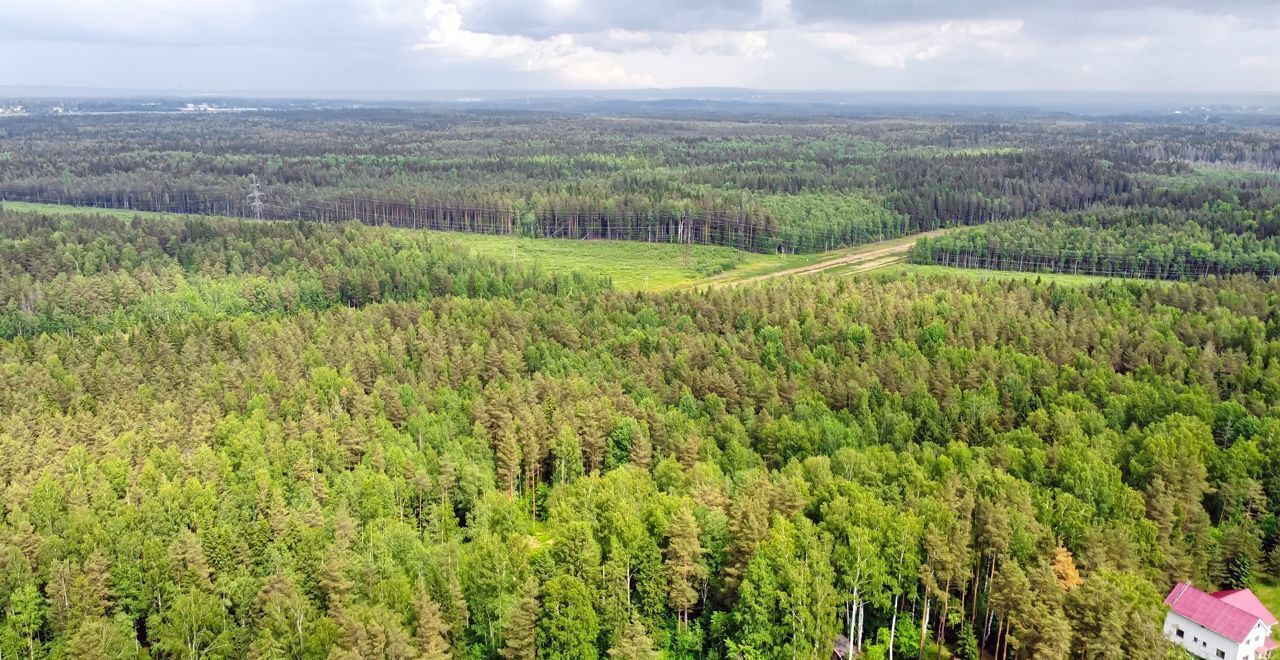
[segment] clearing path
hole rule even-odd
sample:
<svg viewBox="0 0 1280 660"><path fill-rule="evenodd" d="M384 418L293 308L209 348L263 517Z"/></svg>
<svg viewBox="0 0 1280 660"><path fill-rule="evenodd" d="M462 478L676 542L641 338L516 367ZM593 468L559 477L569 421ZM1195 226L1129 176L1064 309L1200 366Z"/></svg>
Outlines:
<svg viewBox="0 0 1280 660"><path fill-rule="evenodd" d="M855 252L845 254L819 262L767 273L752 277L712 284L714 286L735 285L760 281L782 276L809 274L838 268L843 272L860 272L902 262L918 238L938 235L948 230L940 229L932 231L860 246Z"/></svg>

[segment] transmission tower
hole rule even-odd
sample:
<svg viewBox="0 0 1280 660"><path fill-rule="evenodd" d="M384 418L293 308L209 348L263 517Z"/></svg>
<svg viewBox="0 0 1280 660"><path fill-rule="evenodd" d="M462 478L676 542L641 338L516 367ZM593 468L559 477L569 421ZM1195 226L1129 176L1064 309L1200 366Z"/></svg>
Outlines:
<svg viewBox="0 0 1280 660"><path fill-rule="evenodd" d="M261 192L259 182L255 174L250 174L251 184L251 191L247 198L251 200L250 205L253 210L255 219L262 220L265 204L263 200L264 193Z"/></svg>

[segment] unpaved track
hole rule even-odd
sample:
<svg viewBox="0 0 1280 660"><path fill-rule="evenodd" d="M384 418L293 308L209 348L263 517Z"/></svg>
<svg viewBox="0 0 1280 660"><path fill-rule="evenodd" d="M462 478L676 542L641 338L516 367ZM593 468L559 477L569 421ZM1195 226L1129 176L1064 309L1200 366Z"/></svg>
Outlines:
<svg viewBox="0 0 1280 660"><path fill-rule="evenodd" d="M851 266L850 272L859 272L901 262L901 258L891 257L905 257L918 238L938 235L948 230L940 229L933 231L867 245L865 250L813 264L773 272L739 280L721 283L720 286L730 286L762 281L777 277L810 274L838 267Z"/></svg>

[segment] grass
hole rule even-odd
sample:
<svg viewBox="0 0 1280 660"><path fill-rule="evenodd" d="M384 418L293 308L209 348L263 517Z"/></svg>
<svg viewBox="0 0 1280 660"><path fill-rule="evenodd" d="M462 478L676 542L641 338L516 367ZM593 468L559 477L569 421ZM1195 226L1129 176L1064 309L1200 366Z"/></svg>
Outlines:
<svg viewBox="0 0 1280 660"><path fill-rule="evenodd" d="M517 238L456 232L429 232L447 237L479 255L534 264L548 271L583 271L609 276L617 289L658 291L686 287L713 281L733 281L817 262L849 251L801 255L754 254L726 247L619 241ZM127 220L137 216L152 218L175 218L177 214L16 202L3 202L4 209L60 215L93 213ZM727 267L732 270L716 272Z"/></svg>
<svg viewBox="0 0 1280 660"><path fill-rule="evenodd" d="M705 280L713 270L730 266L736 273L739 269L759 267L762 255L755 255L724 247L619 241L534 238L471 234L454 232L432 232L444 235L480 255L500 259L513 259L518 263L533 263L548 271L579 271L609 276L617 289L657 291L682 287Z"/></svg>
<svg viewBox="0 0 1280 660"><path fill-rule="evenodd" d="M547 271L581 271L609 276L617 289L659 291L734 283L785 270L803 267L888 246L914 242L914 236L879 243L810 254L756 254L725 247L620 241L529 238L449 232L429 232L445 236L479 255L534 264ZM1104 281L1109 278L1095 276L1014 272L906 264L900 255L887 255L883 258L836 266L821 273L850 276L866 272L885 273L943 274L980 279L1022 280L1039 278L1070 286L1081 286ZM99 209L18 202L4 202L5 209L67 215L90 212L128 220L137 215L156 218L179 217L174 214L113 209Z"/></svg>
<svg viewBox="0 0 1280 660"><path fill-rule="evenodd" d="M1270 611L1274 614L1280 611L1280 584L1260 582L1253 587L1253 591L1267 608ZM1273 630L1273 637L1280 639L1280 629Z"/></svg>
<svg viewBox="0 0 1280 660"><path fill-rule="evenodd" d="M812 265L848 254L864 248L862 246L817 253L799 254L764 254L746 253L742 262L734 270L689 283L694 286L706 284L722 285L734 283L771 274L780 271Z"/></svg>
<svg viewBox="0 0 1280 660"><path fill-rule="evenodd" d="M534 263L546 270L577 270L608 275L617 289L657 291L691 288L709 284L729 284L789 269L806 266L870 249L874 246L858 246L819 253L801 254L757 254L726 247L621 241L518 238L450 232L448 236L481 255Z"/></svg>
<svg viewBox="0 0 1280 660"><path fill-rule="evenodd" d="M1121 278L1114 278L1102 276L993 270L949 267L945 266L898 263L873 271L879 273L907 273L923 275L943 274L980 280L1034 280L1038 278L1046 283L1052 281L1064 286L1085 286Z"/></svg>
<svg viewBox="0 0 1280 660"><path fill-rule="evenodd" d="M770 255L750 254L738 269L694 283L698 285L708 284L717 286L736 283L788 270L803 268L824 262L837 260L887 248L909 246L919 238L913 235L895 239L837 249L825 252L806 254ZM867 260L835 265L831 267L797 274L835 274L868 269L902 258L901 253Z"/></svg>
<svg viewBox="0 0 1280 660"><path fill-rule="evenodd" d="M29 212L37 212L49 215L94 214L128 220L136 216L151 218L166 218L179 217L179 214L130 210L124 209L80 207L50 204L42 204L12 201L3 201L3 208L10 211Z"/></svg>

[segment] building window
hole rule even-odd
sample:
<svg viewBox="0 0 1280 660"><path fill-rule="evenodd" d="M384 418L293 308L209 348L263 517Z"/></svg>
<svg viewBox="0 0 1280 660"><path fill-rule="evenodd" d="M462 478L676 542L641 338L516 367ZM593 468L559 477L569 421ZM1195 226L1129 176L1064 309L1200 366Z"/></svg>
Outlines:
<svg viewBox="0 0 1280 660"><path fill-rule="evenodd" d="M1176 637L1180 639L1184 639L1185 637L1185 632L1181 629L1176 627L1175 632Z"/></svg>
<svg viewBox="0 0 1280 660"><path fill-rule="evenodd" d="M1217 650L1216 651L1216 657L1219 658L1225 658L1226 656L1225 652L1223 650L1219 649Z"/></svg>

